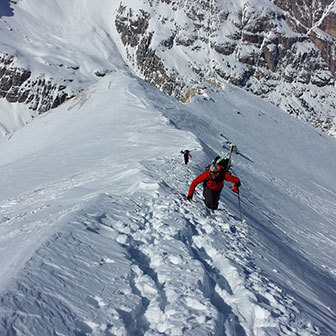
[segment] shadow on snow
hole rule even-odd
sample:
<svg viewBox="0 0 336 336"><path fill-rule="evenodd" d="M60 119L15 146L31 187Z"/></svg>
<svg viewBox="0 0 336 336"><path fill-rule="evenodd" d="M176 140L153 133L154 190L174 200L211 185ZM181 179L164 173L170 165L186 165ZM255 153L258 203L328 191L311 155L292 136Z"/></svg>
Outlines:
<svg viewBox="0 0 336 336"><path fill-rule="evenodd" d="M3 17L9 17L14 15L14 12L10 5L11 5L11 0L2 0L0 4L0 18Z"/></svg>

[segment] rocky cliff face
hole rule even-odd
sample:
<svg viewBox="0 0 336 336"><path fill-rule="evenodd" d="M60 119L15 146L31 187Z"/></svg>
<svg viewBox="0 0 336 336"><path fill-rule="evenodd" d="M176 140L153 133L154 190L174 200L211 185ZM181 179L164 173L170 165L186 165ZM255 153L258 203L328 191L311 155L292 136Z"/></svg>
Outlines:
<svg viewBox="0 0 336 336"><path fill-rule="evenodd" d="M294 31L306 34L317 47L320 51L323 58L327 64L334 77L336 76L336 64L335 60L336 50L336 8L335 1L331 0L308 0L301 2L294 2L286 0L275 0L274 2L277 6L285 11L289 23Z"/></svg>
<svg viewBox="0 0 336 336"><path fill-rule="evenodd" d="M243 88L254 94L266 99L289 113L307 121L331 134L336 136L336 95L335 91L336 67L336 0L243 0L239 1L227 0L120 0L111 11L109 22L111 31L107 33L102 45L112 44L110 33L130 67L141 77L164 92L184 102L188 101L193 95L199 95L208 90L219 90L228 82ZM87 66L81 67L79 56L75 63L71 61L71 53L79 53L76 47L65 58L69 64L65 66L57 61L52 64L53 75L46 72L37 73L16 64L14 56L0 53L0 98L5 98L10 102L27 103L35 114L44 112L60 104L84 87L86 78ZM97 55L89 57L103 63L108 70L107 57L102 54L102 60L97 48ZM68 69L63 75L70 79L54 78L59 66ZM61 30L61 35L46 43L50 46L65 39ZM22 38L30 49L33 43L22 31ZM84 76L81 80L78 76L78 68L83 69ZM73 78L78 78L78 85L72 85ZM96 76L104 75L104 71L95 73ZM105 32L96 37L101 39ZM12 29L4 25L5 29Z"/></svg>
<svg viewBox="0 0 336 336"><path fill-rule="evenodd" d="M56 107L65 101L68 96L65 85L53 83L51 79L47 80L44 75L32 75L31 71L18 67L14 65L14 57L7 54L2 54L0 57L0 98L4 98L11 103L26 103L32 111L32 115L42 113Z"/></svg>
<svg viewBox="0 0 336 336"><path fill-rule="evenodd" d="M141 9L132 7L132 1L122 0L115 19L115 25L118 32L130 65L147 81L169 94L183 101L205 89L210 83L219 88L224 81L228 81L270 101L286 111L310 122L315 126L323 129L331 134L335 134L336 115L335 74L336 59L335 14L336 3L331 0L320 0L295 2L288 0L234 2L229 0L223 1L161 0L143 1Z"/></svg>

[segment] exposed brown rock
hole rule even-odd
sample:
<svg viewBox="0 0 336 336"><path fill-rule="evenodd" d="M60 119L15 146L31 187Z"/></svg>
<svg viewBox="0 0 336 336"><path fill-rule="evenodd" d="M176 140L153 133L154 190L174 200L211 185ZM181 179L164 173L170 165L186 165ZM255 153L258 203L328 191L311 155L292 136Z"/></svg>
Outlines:
<svg viewBox="0 0 336 336"><path fill-rule="evenodd" d="M0 97L5 98L9 102L14 103L16 102L28 104L31 109L41 113L48 111L50 109L55 107L64 102L68 94L63 91L67 88L64 85L60 86L54 84L42 77L32 80L32 73L27 70L13 66L14 62L14 57L7 54L3 54L0 59Z"/></svg>
<svg viewBox="0 0 336 336"><path fill-rule="evenodd" d="M329 16L324 17L319 28L324 31L330 35L334 38L336 38L336 13L332 12L328 15Z"/></svg>

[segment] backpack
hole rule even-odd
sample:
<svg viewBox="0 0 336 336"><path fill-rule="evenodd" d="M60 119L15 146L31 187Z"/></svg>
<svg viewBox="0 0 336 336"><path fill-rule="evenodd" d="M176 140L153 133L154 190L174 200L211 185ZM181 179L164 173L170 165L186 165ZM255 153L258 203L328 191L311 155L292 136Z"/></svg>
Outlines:
<svg viewBox="0 0 336 336"><path fill-rule="evenodd" d="M230 167L230 159L228 158L222 158L218 157L216 161L214 158L214 160L216 164L221 166L223 167L225 172L229 171Z"/></svg>
<svg viewBox="0 0 336 336"><path fill-rule="evenodd" d="M213 160L211 164L209 164L205 167L208 171L211 165L212 164L216 164L222 166L224 168L224 172L228 172L231 167L230 160L231 159L223 157L221 158L220 156L216 156Z"/></svg>

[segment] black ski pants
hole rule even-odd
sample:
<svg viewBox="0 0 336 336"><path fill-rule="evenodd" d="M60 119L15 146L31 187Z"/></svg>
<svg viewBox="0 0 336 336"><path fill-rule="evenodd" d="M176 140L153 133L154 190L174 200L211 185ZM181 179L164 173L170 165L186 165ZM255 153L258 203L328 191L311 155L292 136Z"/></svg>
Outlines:
<svg viewBox="0 0 336 336"><path fill-rule="evenodd" d="M217 191L215 191L211 190L204 182L203 189L203 195L205 199L204 200L205 205L210 209L215 210L218 208L218 204L219 202L221 190Z"/></svg>
<svg viewBox="0 0 336 336"><path fill-rule="evenodd" d="M184 159L186 166L188 164L189 158L188 154L184 154Z"/></svg>

